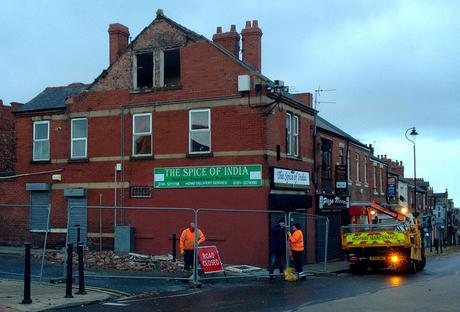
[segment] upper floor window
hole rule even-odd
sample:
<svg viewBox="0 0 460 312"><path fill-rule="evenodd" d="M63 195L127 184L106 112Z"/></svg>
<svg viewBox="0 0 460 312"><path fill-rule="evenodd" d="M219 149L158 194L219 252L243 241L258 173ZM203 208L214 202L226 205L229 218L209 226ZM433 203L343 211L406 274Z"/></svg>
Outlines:
<svg viewBox="0 0 460 312"><path fill-rule="evenodd" d="M379 182L380 186L380 193L383 194L383 168L380 168Z"/></svg>
<svg viewBox="0 0 460 312"><path fill-rule="evenodd" d="M298 156L299 154L299 117L290 113L286 113L286 154L289 156Z"/></svg>
<svg viewBox="0 0 460 312"><path fill-rule="evenodd" d="M352 181L351 172L351 167L350 169L351 163L350 164L351 160L350 151L351 150L347 149L347 172L348 180L351 181Z"/></svg>
<svg viewBox="0 0 460 312"><path fill-rule="evenodd" d="M148 88L152 88L154 79L154 70L153 51L149 51L147 52L139 52L135 54L134 63L134 68L136 69L136 73L133 78L134 78L134 89Z"/></svg>
<svg viewBox="0 0 460 312"><path fill-rule="evenodd" d="M368 163L368 157L366 156L364 156L363 170L364 180L365 183L368 183L367 169Z"/></svg>
<svg viewBox="0 0 460 312"><path fill-rule="evenodd" d="M167 50L161 51L161 58L160 79L160 86L176 86L180 85L180 49L173 49L171 50Z"/></svg>
<svg viewBox="0 0 460 312"><path fill-rule="evenodd" d="M339 165L343 165L345 164L344 153L344 147L339 147Z"/></svg>
<svg viewBox="0 0 460 312"><path fill-rule="evenodd" d="M356 182L359 182L360 180L360 157L359 153L356 153L355 156L356 178Z"/></svg>
<svg viewBox="0 0 460 312"><path fill-rule="evenodd" d="M189 153L207 153L211 151L211 128L210 109L200 109L189 111Z"/></svg>
<svg viewBox="0 0 460 312"><path fill-rule="evenodd" d="M133 127L132 150L133 150L132 154L135 156L145 156L152 155L152 130L151 113L133 114Z"/></svg>
<svg viewBox="0 0 460 312"><path fill-rule="evenodd" d="M76 119L71 119L71 158L87 158L87 140L88 126L86 118L80 118Z"/></svg>
<svg viewBox="0 0 460 312"><path fill-rule="evenodd" d="M372 172L373 178L373 186L374 192L377 192L377 188L376 173L376 165L374 162L373 167L373 174Z"/></svg>
<svg viewBox="0 0 460 312"><path fill-rule="evenodd" d="M33 161L47 160L51 159L50 158L50 151L49 128L50 124L49 121L37 121L33 123Z"/></svg>

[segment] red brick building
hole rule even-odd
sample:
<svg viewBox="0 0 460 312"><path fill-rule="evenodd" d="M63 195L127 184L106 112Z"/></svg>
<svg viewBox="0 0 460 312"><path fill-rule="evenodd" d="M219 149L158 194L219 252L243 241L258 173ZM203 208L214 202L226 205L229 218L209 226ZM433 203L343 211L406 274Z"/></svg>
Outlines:
<svg viewBox="0 0 460 312"><path fill-rule="evenodd" d="M373 200L386 206L387 175L388 167L384 162L373 156L373 148L366 145L324 119L318 116L316 122L317 126L316 145L316 164L314 174L317 178L316 193L317 208L316 213L327 216L330 222L329 229L328 255L332 259L341 257L340 234L340 226L352 223L367 223L367 211L366 206Z"/></svg>
<svg viewBox="0 0 460 312"><path fill-rule="evenodd" d="M262 32L256 21L248 22L239 35L234 25L227 33L218 27L212 41L174 22L159 10L155 20L129 44L129 28L119 24L110 24L110 65L90 85L78 84L47 88L16 112L17 132L17 153L16 174L29 174L1 184L0 189L15 190L6 200L12 203L26 199L36 205L51 205L50 242L63 244L68 221L71 228L78 223L82 228L84 238L96 245L102 237L105 246L113 245L114 225L131 226L134 230L135 252L156 254L171 252L171 234L178 234L194 216L188 212L158 212L128 209L123 207L156 207L273 210L291 211L299 208L313 214L310 175L313 169L313 145L311 140L315 112L309 103L288 93L281 82L271 80L261 74L261 48ZM267 263L269 226L280 216L266 214L202 212L200 225L208 239L208 243L218 245L224 262ZM43 233L47 209L36 209L25 216L29 222L22 231ZM240 35L243 40L242 59L239 58ZM118 207L111 209L97 209L99 205ZM314 244L314 238L310 236L308 244Z"/></svg>
<svg viewBox="0 0 460 312"><path fill-rule="evenodd" d="M13 103L10 105L4 105L2 100L0 100L0 176L9 175L14 174L15 162L16 159L15 154L15 120L13 112L21 107L21 104L17 103Z"/></svg>

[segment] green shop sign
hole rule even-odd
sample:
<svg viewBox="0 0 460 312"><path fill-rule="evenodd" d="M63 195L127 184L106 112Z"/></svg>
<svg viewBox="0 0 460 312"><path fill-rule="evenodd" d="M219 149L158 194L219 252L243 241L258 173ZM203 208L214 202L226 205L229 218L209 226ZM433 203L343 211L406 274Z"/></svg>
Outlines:
<svg viewBox="0 0 460 312"><path fill-rule="evenodd" d="M154 188L187 188L210 187L255 187L262 186L262 165L224 165L222 166L181 167L157 168L154 169Z"/></svg>

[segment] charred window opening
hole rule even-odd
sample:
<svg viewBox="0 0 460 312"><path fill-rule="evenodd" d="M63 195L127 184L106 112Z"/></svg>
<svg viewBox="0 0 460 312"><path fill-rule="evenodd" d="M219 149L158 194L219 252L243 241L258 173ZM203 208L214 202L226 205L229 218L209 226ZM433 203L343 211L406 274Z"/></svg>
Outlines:
<svg viewBox="0 0 460 312"><path fill-rule="evenodd" d="M176 86L180 85L180 49L169 50L163 51L163 86Z"/></svg>
<svg viewBox="0 0 460 312"><path fill-rule="evenodd" d="M153 52L144 52L136 54L137 75L136 77L137 79L136 88L152 88L153 84Z"/></svg>

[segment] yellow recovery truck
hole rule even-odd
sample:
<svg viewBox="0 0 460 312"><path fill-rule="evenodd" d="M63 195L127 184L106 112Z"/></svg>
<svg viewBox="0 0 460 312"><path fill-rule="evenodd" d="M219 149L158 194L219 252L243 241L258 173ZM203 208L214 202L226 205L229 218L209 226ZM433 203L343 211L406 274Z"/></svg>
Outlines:
<svg viewBox="0 0 460 312"><path fill-rule="evenodd" d="M353 274L361 274L367 271L369 267L373 270L379 270L385 268L391 268L399 272L410 273L415 273L425 267L426 260L423 245L422 235L419 226L418 219L409 214L404 214L387 209L372 201L367 208L369 224L357 224L342 226L342 248L350 265L350 269ZM372 216L376 216L379 212L394 218L394 223L393 221L387 224L372 224Z"/></svg>

